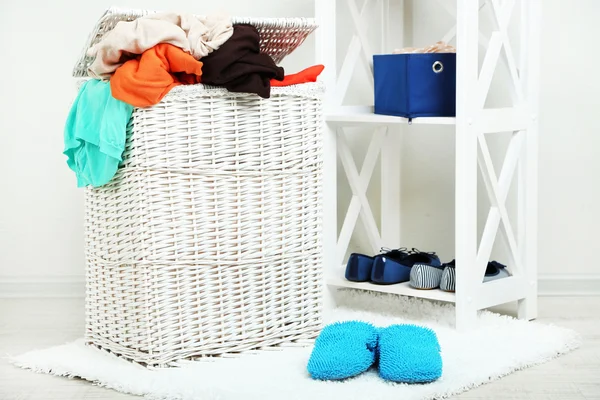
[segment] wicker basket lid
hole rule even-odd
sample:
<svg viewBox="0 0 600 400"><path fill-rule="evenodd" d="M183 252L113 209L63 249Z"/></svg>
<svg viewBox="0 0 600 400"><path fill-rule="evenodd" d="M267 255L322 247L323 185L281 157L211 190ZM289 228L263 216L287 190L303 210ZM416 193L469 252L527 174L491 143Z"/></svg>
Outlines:
<svg viewBox="0 0 600 400"><path fill-rule="evenodd" d="M316 21L311 18L258 18L250 17L246 18L232 17L233 24L250 24L256 27L259 32L261 52L269 54L276 63L280 63L283 59L301 45L309 34L313 32L317 27ZM119 21L132 21L138 18L156 12L147 10L128 10L110 7L98 21L88 39L81 55L73 71L73 77L88 77L88 66L93 62L93 58L86 55L88 49L99 42L105 34L112 30Z"/></svg>

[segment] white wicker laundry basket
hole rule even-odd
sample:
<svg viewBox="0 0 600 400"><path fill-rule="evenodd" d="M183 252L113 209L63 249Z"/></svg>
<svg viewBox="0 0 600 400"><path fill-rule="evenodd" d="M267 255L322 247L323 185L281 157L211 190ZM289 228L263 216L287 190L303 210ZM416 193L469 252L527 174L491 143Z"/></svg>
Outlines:
<svg viewBox="0 0 600 400"><path fill-rule="evenodd" d="M251 94L234 94L222 89L197 85L176 87L156 106L134 110L129 126L123 164L114 178L107 186L86 189L85 211L87 276L86 311L86 342L133 361L152 367L175 366L186 360L303 343L316 337L321 328L322 276L321 238L322 132L321 97L323 87L316 83L272 89L271 98L266 100Z"/></svg>
<svg viewBox="0 0 600 400"><path fill-rule="evenodd" d="M304 41L317 27L316 21L311 18L274 18L232 17L233 24L250 24L256 27L260 36L260 51L270 55L276 63L280 62L304 42ZM86 55L88 49L97 43L121 21L132 21L156 11L137 9L132 10L111 7L100 18L89 36L80 58L73 70L73 77L84 77L88 75L87 69L94 59Z"/></svg>

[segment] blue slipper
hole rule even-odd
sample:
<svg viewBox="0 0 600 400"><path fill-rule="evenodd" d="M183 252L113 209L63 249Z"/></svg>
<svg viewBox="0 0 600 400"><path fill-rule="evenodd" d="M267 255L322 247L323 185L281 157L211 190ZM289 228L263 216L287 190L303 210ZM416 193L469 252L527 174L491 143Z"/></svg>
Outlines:
<svg viewBox="0 0 600 400"><path fill-rule="evenodd" d="M313 379L322 380L340 380L355 376L364 372L375 363L379 330L369 323L357 321L336 322L325 326L317 338L307 366L308 372Z"/></svg>
<svg viewBox="0 0 600 400"><path fill-rule="evenodd" d="M409 281L411 270L414 265L437 266L441 265L439 258L433 253L422 252L413 248L406 257L398 260L383 256L375 259L372 270L371 281L377 284L394 284Z"/></svg>
<svg viewBox="0 0 600 400"><path fill-rule="evenodd" d="M440 345L434 331L430 329L413 325L393 325L379 330L379 343L378 347L379 357L379 375L386 380L402 383L428 383L439 379L442 374L442 361Z"/></svg>
<svg viewBox="0 0 600 400"><path fill-rule="evenodd" d="M375 260L384 257L396 260L401 260L407 256L406 248L392 249L382 248L379 255L373 257L358 253L352 253L350 256L346 266L345 274L345 278L350 281L357 282L366 282L370 280L372 275L372 270Z"/></svg>

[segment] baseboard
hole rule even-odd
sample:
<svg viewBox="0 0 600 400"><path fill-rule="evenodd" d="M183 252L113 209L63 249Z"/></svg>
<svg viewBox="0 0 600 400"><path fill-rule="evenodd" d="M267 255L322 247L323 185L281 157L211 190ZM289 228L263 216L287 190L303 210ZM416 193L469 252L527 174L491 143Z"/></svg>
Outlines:
<svg viewBox="0 0 600 400"><path fill-rule="evenodd" d="M12 277L0 276L0 298L50 298L63 297L82 298L85 294L85 284L83 276L37 277ZM574 274L572 275L541 275L538 280L539 296L595 296L600 295L600 274Z"/></svg>
<svg viewBox="0 0 600 400"><path fill-rule="evenodd" d="M28 277L6 276L0 276L0 298L66 298L81 298L85 296L85 281L83 276L34 276Z"/></svg>
<svg viewBox="0 0 600 400"><path fill-rule="evenodd" d="M600 295L600 274L549 274L538 277L538 292L540 296L596 296Z"/></svg>

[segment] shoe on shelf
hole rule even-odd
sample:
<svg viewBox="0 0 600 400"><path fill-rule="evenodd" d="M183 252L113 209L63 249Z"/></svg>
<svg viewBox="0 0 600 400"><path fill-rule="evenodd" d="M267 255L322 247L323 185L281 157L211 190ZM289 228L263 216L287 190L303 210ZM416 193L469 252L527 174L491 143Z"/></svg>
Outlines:
<svg viewBox="0 0 600 400"><path fill-rule="evenodd" d="M385 257L398 260L402 259L408 255L406 248L392 249L382 248L379 254L374 257L358 253L352 253L348 260L345 272L345 278L350 281L357 282L368 282L371 278L373 265L375 260L380 257Z"/></svg>
<svg viewBox="0 0 600 400"><path fill-rule="evenodd" d="M346 266L345 275L346 280L356 282L364 282L369 281L371 274L374 258L370 256L358 253L352 253L350 256Z"/></svg>
<svg viewBox="0 0 600 400"><path fill-rule="evenodd" d="M506 266L496 261L492 261L488 263L483 281L484 283L487 282L503 278L510 276L510 273L506 270Z"/></svg>
<svg viewBox="0 0 600 400"><path fill-rule="evenodd" d="M443 265L444 269L442 275L440 285L441 290L449 292L455 292L456 282L455 260L452 261ZM488 262L483 282L486 282L511 276L510 273L506 270L506 266L496 261Z"/></svg>
<svg viewBox="0 0 600 400"><path fill-rule="evenodd" d="M394 284L409 281L412 268L419 265L436 266L441 266L441 262L435 253L422 252L413 248L406 256L400 259L389 257L391 256L381 255L375 258L372 271L371 281L376 284Z"/></svg>
<svg viewBox="0 0 600 400"><path fill-rule="evenodd" d="M448 292L454 292L456 284L455 259L449 262L442 265L444 269L442 274L440 284L439 286L440 290Z"/></svg>
<svg viewBox="0 0 600 400"><path fill-rule="evenodd" d="M441 281L444 268L441 264L435 265L439 263L417 263L411 268L410 275L410 286L416 289L425 290L429 290L439 288Z"/></svg>

